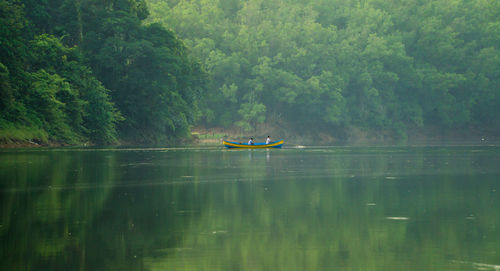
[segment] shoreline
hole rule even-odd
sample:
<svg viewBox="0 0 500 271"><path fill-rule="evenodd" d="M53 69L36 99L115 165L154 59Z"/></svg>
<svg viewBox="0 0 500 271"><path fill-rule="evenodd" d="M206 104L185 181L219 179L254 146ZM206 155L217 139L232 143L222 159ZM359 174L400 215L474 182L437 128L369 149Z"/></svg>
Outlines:
<svg viewBox="0 0 500 271"><path fill-rule="evenodd" d="M468 127L464 128L449 128L445 129L433 127L419 128L410 128L407 132L407 137L402 140L396 138L395 133L389 130L374 130L355 127L350 127L346 130L329 132L324 130L315 132L304 130L299 134L294 134L288 129L270 129L266 127L260 127L253 132L245 133L238 129L217 127L213 128L195 127L191 133L191 138L182 140L175 144L170 143L162 146L183 146L189 145L194 146L216 146L222 144L222 139L228 139L242 142L253 136L257 142L264 141L268 134L273 139L285 139L285 145L308 146L467 146L475 146L500 145L500 133L497 129ZM102 147L98 145L86 143L78 144L68 144L60 142L36 142L36 140L10 140L2 139L0 143L0 149L48 148L53 147ZM148 147L157 147L163 144L143 144L131 142L123 142L109 146L117 147L137 146Z"/></svg>
<svg viewBox="0 0 500 271"><path fill-rule="evenodd" d="M294 141L285 141L284 148L289 148L328 147L368 147L372 148L379 147L471 147L475 146L480 147L495 147L500 146L500 140L490 141L451 141L439 141L394 143L392 142L365 142L347 143L325 144L301 144ZM132 145L128 144L124 145L60 145L53 144L49 145L23 144L0 144L0 150L18 150L62 148L90 148L94 147L98 149L107 147L112 148L121 148L125 149L130 148L152 148L152 149L192 147L223 147L222 141L204 140L200 140L188 144L178 145Z"/></svg>
<svg viewBox="0 0 500 271"><path fill-rule="evenodd" d="M398 138L396 132L389 130L378 130L356 127L349 127L342 129L331 131L311 131L303 128L299 133L294 133L289 129L283 128L279 129L263 126L257 128L254 132L245 133L237 129L211 128L198 127L194 128L192 134L196 143L207 144L220 142L222 145L222 139L228 139L237 141L246 142L249 137L254 137L256 142L263 142L269 134L272 140L285 139L285 144L300 145L337 146L393 146L400 145L416 146L475 145L500 144L500 132L498 129L481 127L441 128L436 127L414 128L408 128L404 138Z"/></svg>

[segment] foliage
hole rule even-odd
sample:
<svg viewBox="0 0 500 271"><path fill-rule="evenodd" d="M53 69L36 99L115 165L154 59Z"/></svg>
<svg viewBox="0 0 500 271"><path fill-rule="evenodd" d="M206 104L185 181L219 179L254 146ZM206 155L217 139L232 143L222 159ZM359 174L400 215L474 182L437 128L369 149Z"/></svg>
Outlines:
<svg viewBox="0 0 500 271"><path fill-rule="evenodd" d="M361 126L376 129L392 129L404 139L407 126L423 126L500 125L498 118L500 105L499 69L500 6L495 1L459 0L451 2L443 0L404 1L314 0L251 0L247 1L235 0L148 0L151 13L150 22L158 22L175 31L196 56L200 58L211 79L202 108L205 113L202 121L207 125L238 125L248 130L264 120L276 120L317 129L333 127Z"/></svg>
<svg viewBox="0 0 500 271"><path fill-rule="evenodd" d="M199 117L198 102L204 83L204 73L197 61L188 54L182 43L169 31L158 25L143 26L141 22L150 14L144 1L117 0L104 2L91 0L17 1L0 0L1 21L0 40L2 47L0 54L0 75L2 79L0 101L0 118L7 127L31 127L48 132L48 140L74 144L89 140L94 143L102 144L113 143L118 139L145 143L160 142L187 135L189 128Z"/></svg>
<svg viewBox="0 0 500 271"><path fill-rule="evenodd" d="M265 122L283 124L293 128L343 132L353 126L371 129L391 130L404 140L407 127L462 127L468 125L500 127L500 6L496 1L394 0L247 0L56 0L46 1L24 0L0 0L0 119L12 127L29 127L46 132L49 141L110 143L119 140L137 143L159 143L189 136L190 127L197 124L208 126L239 126L246 132Z"/></svg>

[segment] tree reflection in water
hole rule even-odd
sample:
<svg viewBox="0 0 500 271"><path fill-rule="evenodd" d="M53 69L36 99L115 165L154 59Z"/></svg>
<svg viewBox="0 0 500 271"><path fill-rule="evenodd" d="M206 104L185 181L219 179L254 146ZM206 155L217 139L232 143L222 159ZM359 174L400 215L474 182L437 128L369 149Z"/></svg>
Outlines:
<svg viewBox="0 0 500 271"><path fill-rule="evenodd" d="M213 149L195 150L115 150L13 151L0 153L1 217L0 238L3 270L304 270L440 270L444 269L467 270L474 266L495 266L500 258L497 246L500 240L500 200L498 186L500 152L498 148L480 149L469 147L449 148L332 148L236 151Z"/></svg>

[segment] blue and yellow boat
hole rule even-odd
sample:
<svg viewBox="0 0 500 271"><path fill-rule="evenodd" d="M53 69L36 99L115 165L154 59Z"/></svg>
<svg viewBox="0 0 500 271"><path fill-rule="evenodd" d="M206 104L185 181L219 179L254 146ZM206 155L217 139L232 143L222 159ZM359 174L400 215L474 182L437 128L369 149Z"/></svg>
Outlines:
<svg viewBox="0 0 500 271"><path fill-rule="evenodd" d="M253 149L262 148L281 148L285 141L281 140L275 141L268 144L264 142L260 143L256 143L249 145L248 143L234 142L223 140L223 145L228 148L249 148Z"/></svg>

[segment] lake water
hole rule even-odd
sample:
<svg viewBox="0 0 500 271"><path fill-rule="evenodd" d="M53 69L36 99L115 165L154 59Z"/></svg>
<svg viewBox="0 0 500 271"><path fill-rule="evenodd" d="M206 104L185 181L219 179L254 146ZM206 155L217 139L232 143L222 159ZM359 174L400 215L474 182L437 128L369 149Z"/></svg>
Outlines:
<svg viewBox="0 0 500 271"><path fill-rule="evenodd" d="M470 147L314 147L261 150L227 150L220 147L163 149L61 149L6 150L0 151L0 270L308 270L500 270L500 146L477 146Z"/></svg>

